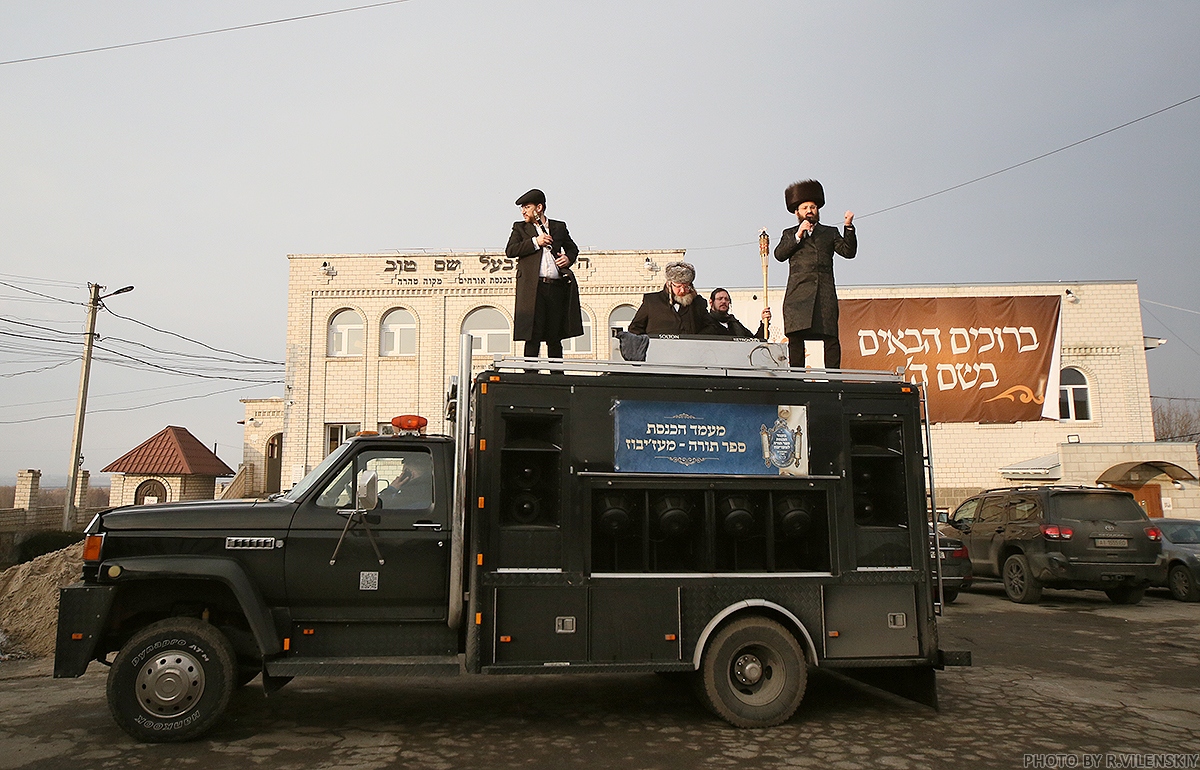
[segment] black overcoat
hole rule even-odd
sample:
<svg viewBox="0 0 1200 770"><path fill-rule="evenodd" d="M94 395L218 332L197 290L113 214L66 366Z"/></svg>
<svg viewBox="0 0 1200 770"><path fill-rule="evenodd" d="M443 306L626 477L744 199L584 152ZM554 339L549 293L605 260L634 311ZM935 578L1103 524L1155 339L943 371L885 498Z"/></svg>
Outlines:
<svg viewBox="0 0 1200 770"><path fill-rule="evenodd" d="M766 339L764 323L760 321L757 331L753 333L732 314L727 314L723 326L710 309L709 314L709 333L716 335L743 338L756 338L762 340Z"/></svg>
<svg viewBox="0 0 1200 770"><path fill-rule="evenodd" d="M784 230L774 251L775 259L789 263L789 277L783 305L785 333L811 331L815 334L838 335L838 306L833 270L834 252L848 259L854 258L857 250L856 234L853 227L846 229L843 237L835 227L817 224L812 232L798 243L795 238L800 225Z"/></svg>
<svg viewBox="0 0 1200 770"><path fill-rule="evenodd" d="M662 334L679 334L692 335L713 333L709 326L707 304L703 297L695 296L692 302L680 312L676 314L667 287L660 291L644 294L642 302L628 328L630 333L655 335Z"/></svg>
<svg viewBox="0 0 1200 770"><path fill-rule="evenodd" d="M511 235L505 250L506 256L517 260L516 275L516 293L514 311L514 339L523 341L532 339L535 307L542 254L541 249L533 243L538 231L534 224L523 221L514 222ZM579 291L574 274L569 268L558 268L568 283L569 294L568 298L567 317L563 326L565 339L583 335L583 327ZM548 231L552 238L551 250L555 257L566 255L571 266L576 262L579 250L569 233L565 222L548 219Z"/></svg>

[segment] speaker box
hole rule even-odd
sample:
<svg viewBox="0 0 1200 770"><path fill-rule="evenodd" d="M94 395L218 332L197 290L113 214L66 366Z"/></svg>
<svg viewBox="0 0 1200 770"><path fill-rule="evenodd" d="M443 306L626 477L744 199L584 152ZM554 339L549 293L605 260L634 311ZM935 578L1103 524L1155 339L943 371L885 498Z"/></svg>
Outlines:
<svg viewBox="0 0 1200 770"><path fill-rule="evenodd" d="M500 520L501 526L557 526L559 518L559 452L519 451L505 451L502 458L501 501Z"/></svg>

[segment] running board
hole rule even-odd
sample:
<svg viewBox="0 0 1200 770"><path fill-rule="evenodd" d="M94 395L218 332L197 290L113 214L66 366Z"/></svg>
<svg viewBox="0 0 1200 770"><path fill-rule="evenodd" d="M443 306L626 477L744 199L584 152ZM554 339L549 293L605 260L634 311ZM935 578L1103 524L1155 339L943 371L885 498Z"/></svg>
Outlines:
<svg viewBox="0 0 1200 770"><path fill-rule="evenodd" d="M357 676L399 677L454 676L463 672L459 656L407 656L330 658L314 657L297 657L268 661L265 665L266 673L271 677L326 676L334 677Z"/></svg>

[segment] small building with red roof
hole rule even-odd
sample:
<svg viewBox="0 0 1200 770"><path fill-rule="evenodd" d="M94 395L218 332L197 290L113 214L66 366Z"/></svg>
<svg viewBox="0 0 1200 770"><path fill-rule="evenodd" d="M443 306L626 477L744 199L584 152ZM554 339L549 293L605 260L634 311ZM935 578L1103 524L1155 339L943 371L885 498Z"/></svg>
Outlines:
<svg viewBox="0 0 1200 770"><path fill-rule="evenodd" d="M112 506L215 499L216 478L233 476L235 472L184 427L168 426L104 468L102 472L115 474L111 478L110 503Z"/></svg>

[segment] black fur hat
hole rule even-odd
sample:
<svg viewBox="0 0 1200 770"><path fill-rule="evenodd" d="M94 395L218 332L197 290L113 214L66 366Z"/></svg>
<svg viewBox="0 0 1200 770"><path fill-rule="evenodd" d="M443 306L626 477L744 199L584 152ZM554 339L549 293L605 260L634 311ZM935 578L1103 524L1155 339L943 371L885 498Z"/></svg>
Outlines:
<svg viewBox="0 0 1200 770"><path fill-rule="evenodd" d="M546 205L546 199L545 194L540 190L535 188L530 190L524 194L515 201L515 205L522 206L528 204L538 205L537 204Z"/></svg>
<svg viewBox="0 0 1200 770"><path fill-rule="evenodd" d="M785 200L788 211L794 213L800 204L809 201L815 202L819 210L825 205L825 199L822 184L816 180L810 179L794 183L785 189Z"/></svg>

